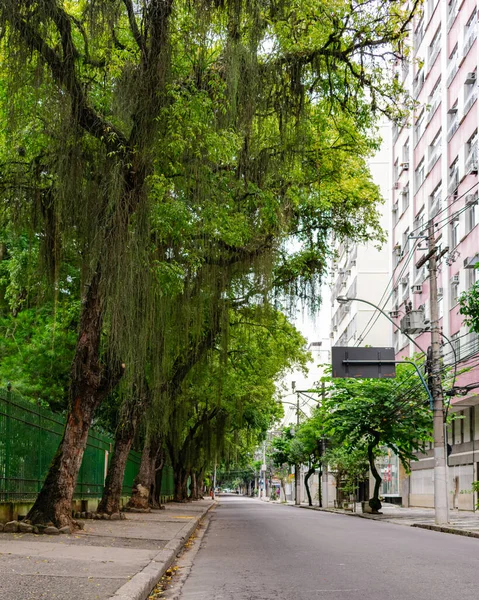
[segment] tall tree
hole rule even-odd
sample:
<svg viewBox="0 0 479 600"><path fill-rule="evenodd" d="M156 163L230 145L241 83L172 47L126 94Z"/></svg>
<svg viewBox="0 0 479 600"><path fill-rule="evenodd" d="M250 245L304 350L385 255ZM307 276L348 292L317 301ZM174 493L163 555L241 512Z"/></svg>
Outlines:
<svg viewBox="0 0 479 600"><path fill-rule="evenodd" d="M316 275L324 269L328 231L369 238L377 222L372 205L379 196L368 175L364 159L375 143L365 132L372 125L375 111L391 112L400 92L397 82L380 69L399 51L417 2L373 3L326 2L196 3L171 0L114 1L5 0L0 7L0 19L6 79L1 88L10 133L2 189L9 203L5 213L35 230L35 214L47 232L41 241L54 276L65 247L75 247L82 276L78 337L71 368L68 417L64 436L39 497L29 516L32 520L71 524L71 500L94 412L123 376L126 364L131 382L140 380L145 364L156 299L166 293L157 275L170 276L171 270L196 269L203 261L222 266L247 255L260 292L271 290L271 268L292 235L300 241L303 249L283 266L282 280L288 293L314 293Z"/></svg>

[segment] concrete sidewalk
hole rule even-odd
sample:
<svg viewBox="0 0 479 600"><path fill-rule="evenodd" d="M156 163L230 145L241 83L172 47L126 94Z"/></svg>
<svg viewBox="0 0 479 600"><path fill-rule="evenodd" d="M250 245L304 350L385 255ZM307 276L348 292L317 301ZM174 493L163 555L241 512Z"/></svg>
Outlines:
<svg viewBox="0 0 479 600"><path fill-rule="evenodd" d="M208 510L216 504L209 499L184 504L168 503L163 510L157 510L150 513L127 513L127 519L119 521L99 520L84 520L85 529L70 535L53 536L15 533L0 533L0 599L5 600L109 600L144 600L169 566Z"/></svg>
<svg viewBox="0 0 479 600"><path fill-rule="evenodd" d="M427 508L405 508L386 503L383 503L381 514L363 514L361 511L361 504L356 504L356 512L347 511L340 509L311 507L304 503L300 507L312 510L316 510L349 515L368 519L384 521L397 524L428 529L472 537L479 537L479 511L475 512L452 510L450 512L450 524L443 526L436 525L434 521L434 510Z"/></svg>

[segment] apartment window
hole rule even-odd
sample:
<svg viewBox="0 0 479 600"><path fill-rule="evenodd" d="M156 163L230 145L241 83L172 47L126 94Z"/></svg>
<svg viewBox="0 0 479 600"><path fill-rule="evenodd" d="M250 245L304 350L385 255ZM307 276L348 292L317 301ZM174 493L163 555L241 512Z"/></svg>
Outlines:
<svg viewBox="0 0 479 600"><path fill-rule="evenodd" d="M433 139L428 149L428 170L430 171L434 165L437 161L440 155L441 145L441 128L439 130Z"/></svg>
<svg viewBox="0 0 479 600"><path fill-rule="evenodd" d="M414 32L414 46L417 50L417 48L420 44L424 36L425 26L424 22L424 18L422 15L421 17L416 28Z"/></svg>
<svg viewBox="0 0 479 600"><path fill-rule="evenodd" d="M404 188L402 191L402 213L404 213L407 209L409 205L409 182Z"/></svg>
<svg viewBox="0 0 479 600"><path fill-rule="evenodd" d="M458 70L458 47L457 42L453 49L448 58L447 82L447 86L449 86L456 74Z"/></svg>
<svg viewBox="0 0 479 600"><path fill-rule="evenodd" d="M415 181L416 189L417 189L421 186L424 181L425 177L425 162L424 158L423 158L418 165L415 172Z"/></svg>
<svg viewBox="0 0 479 600"><path fill-rule="evenodd" d="M415 123L415 137L416 143L418 142L421 137L424 131L425 123L425 110L422 110Z"/></svg>
<svg viewBox="0 0 479 600"><path fill-rule="evenodd" d="M467 206L465 215L466 217L466 234L473 230L479 222L479 208L477 192L474 195L466 196L466 200Z"/></svg>
<svg viewBox="0 0 479 600"><path fill-rule="evenodd" d="M473 71L467 73L464 83L464 114L467 114L474 103L476 99L477 95L477 84L476 86L477 78L477 68Z"/></svg>
<svg viewBox="0 0 479 600"><path fill-rule="evenodd" d="M459 120L458 119L458 103L457 98L452 107L448 111L448 142L457 129Z"/></svg>
<svg viewBox="0 0 479 600"><path fill-rule="evenodd" d="M438 55L440 50L441 36L441 31L439 26L430 44L428 49L429 67L430 68L434 65L435 60Z"/></svg>
<svg viewBox="0 0 479 600"><path fill-rule="evenodd" d="M475 8L471 14L466 24L464 31L464 39L463 56L466 56L473 44L477 36L477 13Z"/></svg>
<svg viewBox="0 0 479 600"><path fill-rule="evenodd" d="M451 249L455 249L457 247L459 239L458 233L459 227L459 217L457 217L453 219L453 220L450 224L450 228L451 236L450 234L451 245Z"/></svg>
<svg viewBox="0 0 479 600"><path fill-rule="evenodd" d="M424 214L424 206L423 206L415 217L414 219L413 226L413 231L415 236L420 235L420 234L424 229L424 221L425 223Z"/></svg>
<svg viewBox="0 0 479 600"><path fill-rule="evenodd" d="M402 239L402 243L403 253L407 251L409 239L409 228L407 228L403 233Z"/></svg>
<svg viewBox="0 0 479 600"><path fill-rule="evenodd" d="M466 276L466 285L467 289L471 288L474 284L479 282L479 268L467 268L466 270L465 268Z"/></svg>
<svg viewBox="0 0 479 600"><path fill-rule="evenodd" d="M450 193L454 192L457 188L459 183L459 163L457 156L451 164L449 168L449 191Z"/></svg>
<svg viewBox="0 0 479 600"><path fill-rule="evenodd" d="M393 180L395 183L398 179L399 175L399 160L400 159L396 158L393 168Z"/></svg>
<svg viewBox="0 0 479 600"><path fill-rule="evenodd" d="M440 102L441 98L441 77L439 77L436 82L429 96L428 101L429 106L428 108L429 112L428 113L428 119L430 120L434 114Z"/></svg>
<svg viewBox="0 0 479 600"><path fill-rule="evenodd" d="M409 162L409 138L408 138L405 143L402 149L402 159L403 163L406 162L406 163Z"/></svg>
<svg viewBox="0 0 479 600"><path fill-rule="evenodd" d="M429 198L429 217L432 218L440 211L441 206L442 186L441 181L434 189L432 193Z"/></svg>
<svg viewBox="0 0 479 600"><path fill-rule="evenodd" d="M456 361L460 359L460 351L461 347L460 338L460 333L458 332L452 335L451 336L451 343L453 347L455 352L455 356L451 357L451 363L455 359Z"/></svg>

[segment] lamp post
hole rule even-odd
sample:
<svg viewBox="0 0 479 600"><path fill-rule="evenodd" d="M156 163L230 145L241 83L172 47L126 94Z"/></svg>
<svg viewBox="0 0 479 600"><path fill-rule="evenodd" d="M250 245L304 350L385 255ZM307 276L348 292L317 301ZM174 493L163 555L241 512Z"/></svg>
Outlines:
<svg viewBox="0 0 479 600"><path fill-rule="evenodd" d="M447 483L447 450L445 445L444 424L444 407L442 387L440 378L439 334L437 307L436 301L435 312L431 311L431 332L433 347L431 362L431 383L427 388L432 399L434 433L434 495L435 523L440 524L447 524L449 520L449 505ZM341 305L354 301L365 303L376 309L384 316L398 329L401 329L380 307L369 301L360 298L340 296L336 298ZM402 333L424 354L422 348L406 332ZM431 299L431 305L436 297L433 293L434 298Z"/></svg>

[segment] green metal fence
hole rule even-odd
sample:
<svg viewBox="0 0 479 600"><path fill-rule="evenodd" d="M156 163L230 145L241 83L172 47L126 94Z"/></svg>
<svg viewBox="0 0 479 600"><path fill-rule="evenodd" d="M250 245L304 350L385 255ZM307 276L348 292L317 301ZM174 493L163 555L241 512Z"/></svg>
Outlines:
<svg viewBox="0 0 479 600"><path fill-rule="evenodd" d="M0 502L34 501L41 487L62 436L65 423L64 417L24 400L11 392L0 390ZM113 447L113 438L94 429L90 431L74 497L78 499L98 498L102 495L108 457ZM134 479L139 469L141 455L137 452L132 451L129 456L125 472L122 494L130 496ZM162 496L170 496L173 491L173 473L171 467L167 467L163 477Z"/></svg>

